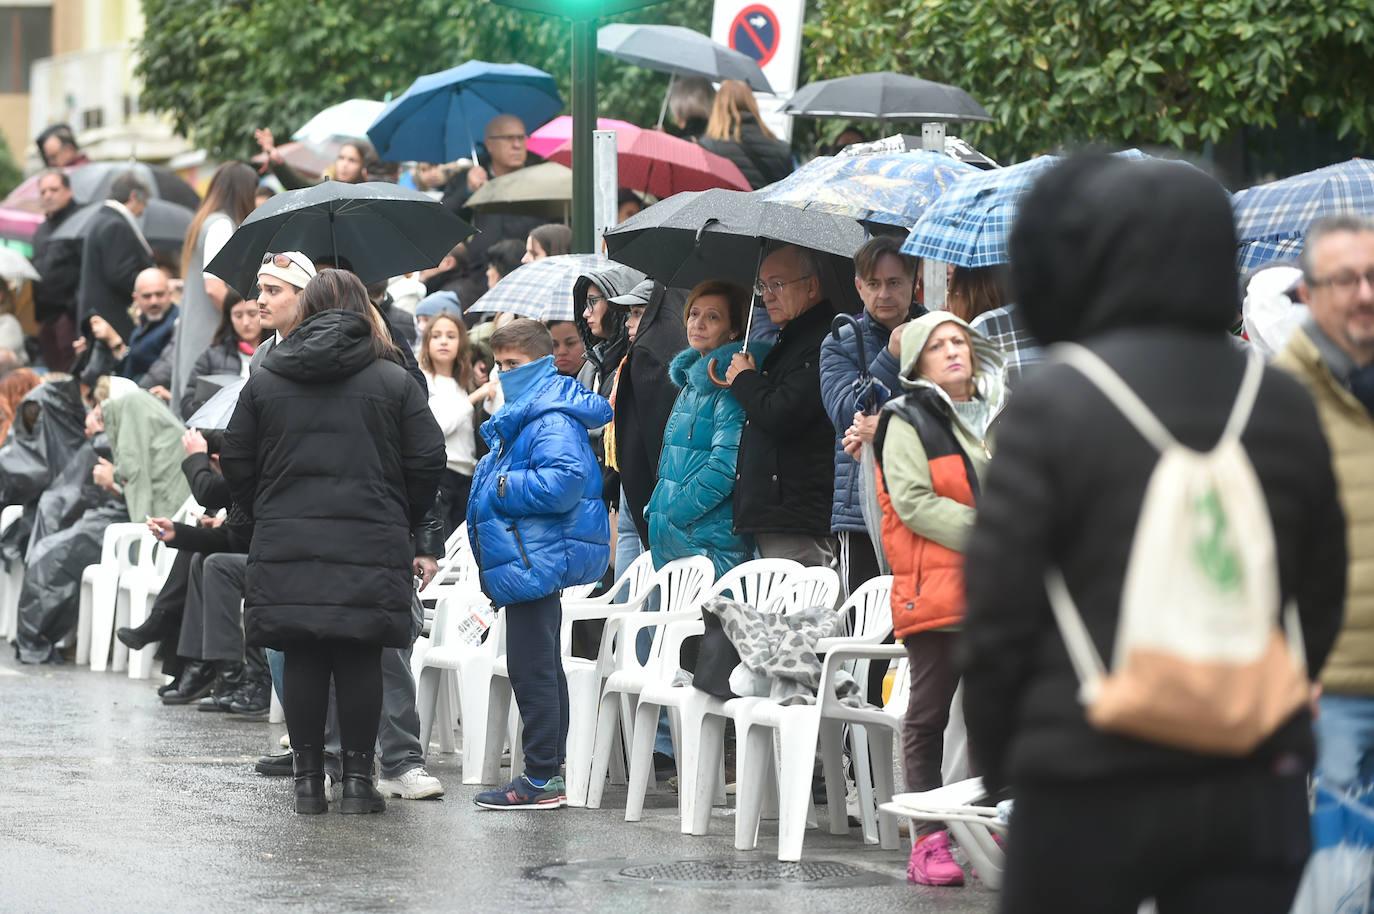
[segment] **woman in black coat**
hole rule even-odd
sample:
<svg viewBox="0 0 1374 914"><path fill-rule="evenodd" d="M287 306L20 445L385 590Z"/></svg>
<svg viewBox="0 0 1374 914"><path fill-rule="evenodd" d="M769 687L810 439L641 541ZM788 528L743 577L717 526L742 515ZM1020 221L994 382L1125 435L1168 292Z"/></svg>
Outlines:
<svg viewBox="0 0 1374 914"><path fill-rule="evenodd" d="M753 93L745 83L725 79L718 90L706 131L699 141L704 149L729 159L737 165L754 190L782 179L794 171L789 144L776 137L762 121Z"/></svg>
<svg viewBox="0 0 1374 914"><path fill-rule="evenodd" d="M212 343L196 359L180 404L181 416L188 420L209 397L198 393L196 383L199 378L220 375L247 375L247 367L263 336L257 300L245 301L233 290L229 289Z"/></svg>
<svg viewBox="0 0 1374 914"><path fill-rule="evenodd" d="M382 697L380 658L382 647L407 647L411 642L414 545L410 535L432 505L445 461L444 441L423 393L401 365L401 358L355 275L324 269L303 290L300 300L302 321L271 351L244 388L226 433L220 461L237 507L253 525L245 594L245 627L248 644L280 649L286 654L283 681L284 711L294 753L297 813L323 813L326 809L323 770L324 726L331 677L336 691L342 747L343 793L339 810L346 813L381 812L385 805L370 779Z"/></svg>

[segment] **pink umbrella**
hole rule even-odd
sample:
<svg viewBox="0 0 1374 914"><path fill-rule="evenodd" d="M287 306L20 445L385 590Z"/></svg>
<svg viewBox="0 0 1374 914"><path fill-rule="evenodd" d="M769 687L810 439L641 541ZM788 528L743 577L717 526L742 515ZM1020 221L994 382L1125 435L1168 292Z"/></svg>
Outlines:
<svg viewBox="0 0 1374 914"><path fill-rule="evenodd" d="M660 131L631 128L617 130L619 185L649 193L661 199L683 191L698 191L716 188L750 191L751 187L737 166L726 158L709 152L697 144L671 136ZM572 145L569 141L551 152L546 158L570 166L572 161Z"/></svg>
<svg viewBox="0 0 1374 914"><path fill-rule="evenodd" d="M546 157L554 150L565 143L572 140L573 121L571 117L565 115L556 118L539 128L529 135L527 143L527 150L541 157ZM624 121L608 118L598 118L596 129L639 130L636 126Z"/></svg>

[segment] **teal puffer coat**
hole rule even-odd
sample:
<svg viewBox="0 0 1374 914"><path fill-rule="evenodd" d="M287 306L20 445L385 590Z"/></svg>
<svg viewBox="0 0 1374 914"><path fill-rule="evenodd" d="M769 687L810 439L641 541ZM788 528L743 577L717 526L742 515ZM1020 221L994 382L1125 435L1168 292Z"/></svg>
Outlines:
<svg viewBox="0 0 1374 914"><path fill-rule="evenodd" d="M670 362L669 377L681 390L665 428L656 484L646 512L648 516L650 547L656 568L683 556L704 555L713 562L717 576L754 556L753 537L733 534L733 502L738 444L745 419L743 410L730 389L715 386L706 373L710 359L718 360L717 374L722 377L733 355L743 347L737 342L725 345L705 357L690 348L680 353ZM756 342L750 344L750 353L760 362L769 345Z"/></svg>

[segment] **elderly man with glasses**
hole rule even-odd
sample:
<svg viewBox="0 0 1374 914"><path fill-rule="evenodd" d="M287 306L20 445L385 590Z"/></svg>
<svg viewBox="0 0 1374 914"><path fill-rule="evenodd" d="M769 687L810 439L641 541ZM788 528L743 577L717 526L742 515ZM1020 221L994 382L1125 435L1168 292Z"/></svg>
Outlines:
<svg viewBox="0 0 1374 914"><path fill-rule="evenodd" d="M1318 776L1335 789L1361 789L1374 783L1374 221L1365 216L1344 215L1318 219L1308 230L1299 263L1303 276L1297 292L1310 312L1275 363L1297 377L1312 393L1328 443L1347 525L1347 590L1343 625L1321 675L1320 715L1314 724L1318 747Z"/></svg>
<svg viewBox="0 0 1374 914"><path fill-rule="evenodd" d="M789 558L808 566L836 566L837 545L830 531L830 504L834 473L833 432L820 392L820 349L835 311L823 296L815 253L790 244L774 251L762 261L755 289L779 331L775 344L765 352L755 344L751 354L735 354L725 377L747 416L739 444L734 502L735 533L753 533L762 557Z"/></svg>

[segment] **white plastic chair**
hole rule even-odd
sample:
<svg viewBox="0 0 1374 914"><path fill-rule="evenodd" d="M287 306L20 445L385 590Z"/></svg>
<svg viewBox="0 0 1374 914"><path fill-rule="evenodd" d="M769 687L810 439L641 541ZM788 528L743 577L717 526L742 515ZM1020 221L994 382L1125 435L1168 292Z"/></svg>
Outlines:
<svg viewBox="0 0 1374 914"><path fill-rule="evenodd" d="M18 603L24 572L24 562L20 559L6 563L0 575L0 642L11 640L17 637L17 625ZM4 533L23 516L23 505L6 505L0 513L0 536Z"/></svg>
<svg viewBox="0 0 1374 914"><path fill-rule="evenodd" d="M626 743L632 742L636 720L634 707L642 690L650 684L670 684L677 670L682 643L686 638L702 632L700 607L715 572L711 561L703 556L691 556L668 563L653 579L649 590L659 589L661 596L660 611L622 615L615 619L616 631L603 637L601 659L608 662L608 674L601 688L587 803L590 808L599 808L607 775L613 754L620 752L615 743L617 733L624 733ZM654 627L654 635L646 661L639 661L636 642L639 631ZM645 725L657 732L656 719Z"/></svg>
<svg viewBox="0 0 1374 914"><path fill-rule="evenodd" d="M999 889L1005 867L1005 853L995 837L1008 832L1008 824L999 818L995 807L976 804L987 796L980 778L970 778L924 792L898 794L879 806L883 814L925 821L938 821L946 825L954 838L967 854L980 879L991 889Z"/></svg>
<svg viewBox="0 0 1374 914"><path fill-rule="evenodd" d="M115 627L119 575L122 567L132 567L138 551L149 547L155 540L149 533L145 524L115 523L107 526L103 536L101 558L98 564L90 565L83 570L79 599L76 658L78 664L89 663L93 671L106 671Z"/></svg>
<svg viewBox="0 0 1374 914"><path fill-rule="evenodd" d="M121 572L116 591L115 627L128 626L137 627L147 620L152 605L166 580L175 557L175 552L163 542L149 537L140 550L138 564ZM112 668L117 671L127 666L129 678L144 679L150 676L156 645L150 645L138 650L130 650L116 639Z"/></svg>

